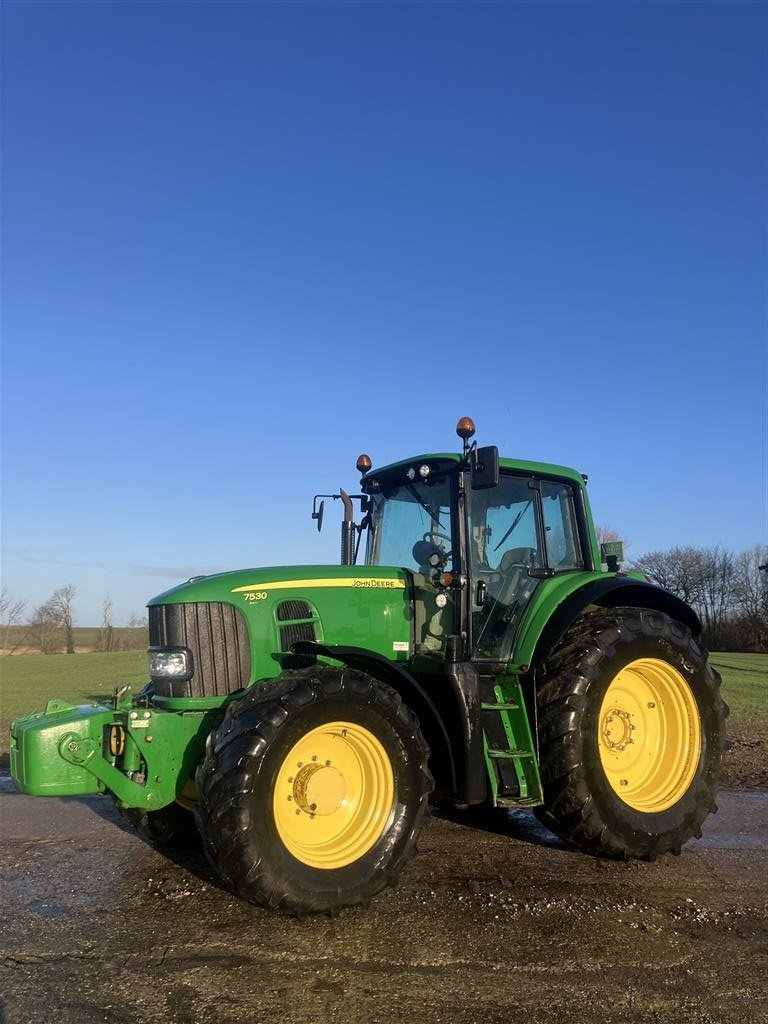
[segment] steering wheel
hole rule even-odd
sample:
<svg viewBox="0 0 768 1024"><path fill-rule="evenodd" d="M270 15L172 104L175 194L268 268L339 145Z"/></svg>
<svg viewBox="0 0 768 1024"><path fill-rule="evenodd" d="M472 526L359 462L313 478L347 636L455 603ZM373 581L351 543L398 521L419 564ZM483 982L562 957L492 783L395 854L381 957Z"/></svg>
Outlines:
<svg viewBox="0 0 768 1024"><path fill-rule="evenodd" d="M450 557L452 541L451 537L441 532L434 532L428 531L423 536L423 542L431 543L436 550L439 550L438 545L434 544L435 538L447 541L448 545L448 550L444 551L444 556L446 559Z"/></svg>
<svg viewBox="0 0 768 1024"><path fill-rule="evenodd" d="M451 544L451 538L445 534L441 533L432 533L428 532L423 535L422 541L417 541L413 548L413 557L417 564L421 566L427 566L431 565L430 558L435 555L439 555L443 563L447 562L451 552L442 550L435 542L435 538L441 539Z"/></svg>
<svg viewBox="0 0 768 1024"><path fill-rule="evenodd" d="M423 540L427 541L434 540L434 538L438 538L447 541L450 546L452 543L451 537L441 532L437 532L427 531L423 536Z"/></svg>

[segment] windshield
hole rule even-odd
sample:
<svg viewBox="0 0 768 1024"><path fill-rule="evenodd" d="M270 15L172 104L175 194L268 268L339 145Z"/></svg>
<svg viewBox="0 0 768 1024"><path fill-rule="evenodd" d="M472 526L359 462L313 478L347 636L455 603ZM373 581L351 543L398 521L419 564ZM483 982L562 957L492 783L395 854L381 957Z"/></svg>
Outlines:
<svg viewBox="0 0 768 1024"><path fill-rule="evenodd" d="M451 568L453 552L450 481L446 475L424 481L418 480L383 489L380 493L371 496L371 525L368 536L366 564L399 566L423 573L434 572L435 568Z"/></svg>

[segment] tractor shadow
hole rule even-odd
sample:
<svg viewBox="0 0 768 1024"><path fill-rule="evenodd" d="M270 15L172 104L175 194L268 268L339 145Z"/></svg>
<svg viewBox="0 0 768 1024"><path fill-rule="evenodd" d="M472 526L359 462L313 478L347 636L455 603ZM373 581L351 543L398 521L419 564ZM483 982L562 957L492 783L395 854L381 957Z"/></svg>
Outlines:
<svg viewBox="0 0 768 1024"><path fill-rule="evenodd" d="M473 830L508 838L540 848L556 849L568 853L583 853L577 847L558 838L538 820L531 811L523 809L507 809L483 807L472 807L463 811L448 807L432 807L432 816Z"/></svg>
<svg viewBox="0 0 768 1024"><path fill-rule="evenodd" d="M163 859L188 872L207 884L223 892L228 892L209 864L203 852L201 843L193 837L187 845L162 846L144 837L128 822L123 819L111 798L102 796L92 797L76 798L87 805L94 814L112 826L134 839L144 849L162 857Z"/></svg>

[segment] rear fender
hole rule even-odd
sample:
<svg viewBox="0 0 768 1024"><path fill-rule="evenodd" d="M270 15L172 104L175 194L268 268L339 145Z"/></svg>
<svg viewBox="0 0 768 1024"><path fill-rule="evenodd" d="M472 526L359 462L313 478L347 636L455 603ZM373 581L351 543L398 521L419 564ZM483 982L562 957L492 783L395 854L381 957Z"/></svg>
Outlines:
<svg viewBox="0 0 768 1024"><path fill-rule="evenodd" d="M657 610L686 625L695 638L701 634L701 623L695 612L684 602L673 594L653 584L631 578L618 576L607 576L592 581L568 595L553 612L537 639L531 665L535 667L543 663L568 629L590 606L607 607L627 606Z"/></svg>

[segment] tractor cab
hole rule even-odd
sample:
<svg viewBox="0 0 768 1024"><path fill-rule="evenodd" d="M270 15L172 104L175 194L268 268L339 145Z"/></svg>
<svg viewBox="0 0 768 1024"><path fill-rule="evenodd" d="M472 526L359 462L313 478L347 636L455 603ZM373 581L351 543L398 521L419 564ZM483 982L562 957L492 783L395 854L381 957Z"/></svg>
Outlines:
<svg viewBox="0 0 768 1024"><path fill-rule="evenodd" d="M500 459L496 447L480 448L468 442L475 430L471 419L460 420L456 430L464 442L464 454L423 455L373 470L369 456L360 456L357 467L363 469L360 499L364 515L359 526L352 525L359 536L366 531L365 565L400 567L413 573L420 599L427 605L425 626L417 640L417 651L443 653L446 637L456 637L462 657L502 663L511 658L518 629L542 581L561 575L595 570L596 562L583 476L565 467Z"/></svg>

